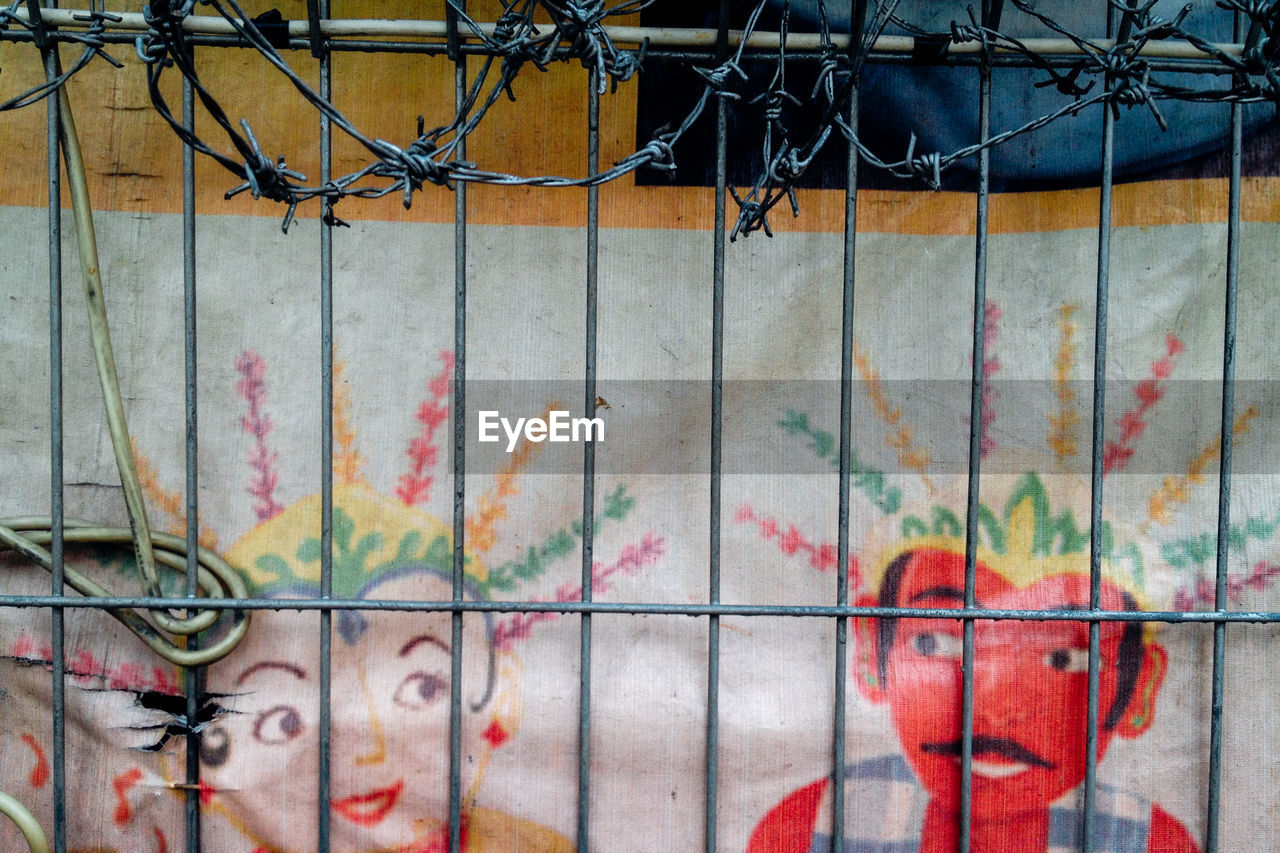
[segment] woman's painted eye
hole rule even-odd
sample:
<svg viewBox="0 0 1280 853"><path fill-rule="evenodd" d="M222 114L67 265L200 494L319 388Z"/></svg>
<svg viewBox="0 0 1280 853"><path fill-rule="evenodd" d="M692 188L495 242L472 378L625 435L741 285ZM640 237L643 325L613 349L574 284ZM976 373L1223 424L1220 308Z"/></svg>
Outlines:
<svg viewBox="0 0 1280 853"><path fill-rule="evenodd" d="M303 726L299 713L292 707L280 705L272 708L259 715L253 727L253 736L257 741L268 744L281 744L293 740L302 732Z"/></svg>
<svg viewBox="0 0 1280 853"><path fill-rule="evenodd" d="M915 635L912 642L915 651L922 656L930 657L961 658L963 649L961 638L946 632L936 631L934 632L923 632Z"/></svg>
<svg viewBox="0 0 1280 853"><path fill-rule="evenodd" d="M448 682L437 674L418 671L411 674L400 684L394 695L394 703L409 708L423 708L443 698L448 692Z"/></svg>
<svg viewBox="0 0 1280 853"><path fill-rule="evenodd" d="M1076 648L1057 648L1045 655L1044 660L1045 665L1057 671L1075 673L1088 671L1088 650Z"/></svg>

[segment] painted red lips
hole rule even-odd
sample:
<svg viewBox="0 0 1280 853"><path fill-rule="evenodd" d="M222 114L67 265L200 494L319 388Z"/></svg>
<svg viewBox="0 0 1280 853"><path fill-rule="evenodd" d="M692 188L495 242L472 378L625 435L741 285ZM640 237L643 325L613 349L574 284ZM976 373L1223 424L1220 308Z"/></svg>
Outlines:
<svg viewBox="0 0 1280 853"><path fill-rule="evenodd" d="M399 780L393 785L365 793L353 795L340 800L331 801L332 809L351 823L363 827L375 826L385 818L395 806L404 788L404 780Z"/></svg>

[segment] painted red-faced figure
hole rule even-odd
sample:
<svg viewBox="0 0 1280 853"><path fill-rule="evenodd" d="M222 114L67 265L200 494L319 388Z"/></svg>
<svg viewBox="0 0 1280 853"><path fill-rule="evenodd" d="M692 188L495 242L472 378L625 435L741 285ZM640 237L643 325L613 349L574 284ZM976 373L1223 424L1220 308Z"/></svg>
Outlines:
<svg viewBox="0 0 1280 853"><path fill-rule="evenodd" d="M986 853L1051 853L1082 849L1089 640L1087 622L976 620L974 625L973 728L971 850ZM887 704L902 753L861 761L845 768L845 853L951 853L958 849L961 769L962 622L948 619L856 618L854 679L867 699ZM1001 609L1081 609L1089 607L1088 555L1061 553L1044 553L1044 520L1015 493L1005 513L1006 534L999 552L980 547L974 582L977 606ZM1150 728L1168 657L1144 622L1103 622L1100 631L1098 760L1116 737L1137 738ZM952 537L926 535L903 544L881 567L875 593L860 597L859 605L959 608L964 600L965 557ZM1092 848L1099 853L1197 853L1199 848L1179 821L1144 797L1098 782ZM750 838L748 853L832 850L830 779L823 779L792 793L765 816ZM1117 571L1103 576L1100 608L1135 611L1140 606Z"/></svg>

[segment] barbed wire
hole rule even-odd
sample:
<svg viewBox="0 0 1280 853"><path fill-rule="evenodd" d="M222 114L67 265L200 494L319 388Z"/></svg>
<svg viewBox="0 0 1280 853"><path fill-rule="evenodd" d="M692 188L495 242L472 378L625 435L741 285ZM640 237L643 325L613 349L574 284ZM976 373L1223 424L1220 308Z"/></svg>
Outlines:
<svg viewBox="0 0 1280 853"><path fill-rule="evenodd" d="M89 64L96 55L118 69L124 66L104 51L105 42L102 37L109 22L119 23L121 17L105 12L104 0L91 0L87 14L73 16L75 20L89 24L85 32L59 33L61 39L84 44L84 49L78 58L63 72L34 86L22 93L0 103L0 112L21 108L39 102L61 87L73 76ZM23 0L14 0L8 6L0 9L0 35L13 26L30 33L35 44L43 50L49 46L48 34L39 15L40 5L33 3L25 4L32 10L29 21L16 14L24 4Z"/></svg>
<svg viewBox="0 0 1280 853"><path fill-rule="evenodd" d="M373 198L399 193L406 208L428 183L453 189L459 183L568 187L600 185L646 167L670 172L676 169L674 147L714 101L726 101L763 119L762 166L756 180L741 194L729 188L739 212L730 237L772 230L767 216L784 198L798 215L797 184L833 136L844 137L866 165L938 191L946 171L957 163L1103 103L1117 119L1124 109L1145 108L1163 130L1169 125L1159 101L1280 103L1280 0L1217 0L1216 7L1241 19L1246 36L1238 56L1189 29L1190 3L1169 19L1154 15L1155 0L1133 5L1107 0L1121 14L1120 38L1106 42L1081 36L1024 0L1008 0L1014 9L1075 45L1078 58L1050 57L976 16L971 6L966 22L952 21L948 32L927 31L896 15L898 0L878 0L848 48L836 46L824 0L816 1L819 42L816 82L807 94L788 90L788 65L815 62L812 52L798 59L788 45L791 23L790 0L754 0L734 50L713 66L690 62L702 88L685 115L660 127L646 143L601 172L580 177L514 175L462 158L463 143L503 97L515 101L513 84L528 64L543 72L554 62L577 61L589 71L590 84L601 95L632 79L644 64L647 42L634 51L617 48L605 25L609 19L646 10L658 0L624 0L610 7L604 0L509 0L493 27L483 27L448 0L455 47L458 31L470 34L483 58L452 120L429 131L419 116L416 137L403 146L366 134L292 69L280 51L288 46L288 30L277 11L251 18L236 0L152 0L142 9L148 30L135 40L135 51L144 64L152 105L183 142L237 176L227 198L246 192L287 206L282 226L286 232L301 202L320 198L326 223L342 224L333 207L345 197ZM863 63L888 25L902 29L940 57L953 46L978 42L980 62L989 64L997 54L1015 57L1044 77L1031 85L1054 90L1068 100L1036 118L949 152L920 152L912 128L903 155L894 161L874 152L849 122L849 107ZM369 162L354 171L313 186L281 156L268 157L246 118L234 122L200 77L184 22L198 6L210 8L230 24L239 40L257 50L315 109L367 151ZM67 72L0 105L6 110L40 101L98 56L120 67L103 49L106 26L120 20L93 0L82 33L59 31L56 38L81 42L85 50ZM1219 67L1216 88L1197 88L1158 72L1142 53L1152 42L1183 41ZM231 151L208 142L173 114L160 83L171 67L189 81L201 105L228 140ZM769 6L779 7L780 33L775 51L746 59L746 47ZM28 18L19 17L20 0L0 10L0 33L12 24L28 30L39 45L48 41L35 0L27 0ZM535 24L536 15L549 19L551 24Z"/></svg>
<svg viewBox="0 0 1280 853"><path fill-rule="evenodd" d="M544 186L586 186L606 183L645 165L664 166L673 162L670 146L680 131L658 137L605 172L579 179L556 176L524 177L479 168L475 163L456 157L464 142L503 94L514 100L512 84L527 61L543 71L555 59L576 58L589 70L599 92L631 79L643 58L615 48L602 24L607 17L637 13L655 0L629 0L611 7L598 0L569 0L560 5L550 0L517 0L506 6L492 35L486 35L477 23L450 2L459 20L481 43L487 54L452 122L426 131L420 116L417 138L404 147L363 134L345 115L301 78L282 57L276 45L234 0L202 0L233 25L238 35L261 53L335 127L362 145L374 158L367 166L317 186L305 186L305 176L288 168L285 159L266 156L246 120L237 129L202 81L191 57L182 23L195 6L195 0L165 3L151 3L145 14L151 30L136 41L137 54L148 65L148 82L153 104L182 140L244 180L225 194L228 198L245 191L289 206L282 226L286 231L300 202L317 197L325 200L325 221L343 225L331 212L337 200L350 196L372 198L402 192L404 207L411 207L413 194L429 183L452 188L459 182ZM197 96L236 149L238 160L215 149L174 116L160 89L160 78L167 67L175 67L191 83ZM537 9L550 13L553 22L549 32L541 32L533 20Z"/></svg>
<svg viewBox="0 0 1280 853"><path fill-rule="evenodd" d="M848 99L832 95L831 75L826 75L810 100L825 94L829 123L824 123L805 145L793 149L785 141L765 155L766 168L745 198L731 192L741 211L731 237L761 229L771 236L767 215L784 197L790 200L793 214L799 215L794 190L796 181L829 138L833 126L857 151L862 162L900 178L917 180L933 190L941 190L943 172L956 163L1098 104L1107 104L1117 120L1122 108L1147 107L1163 131L1169 126L1157 103L1161 99L1207 102L1250 103L1268 101L1280 105L1280 84L1274 63L1280 51L1280 3L1275 0L1217 0L1217 8L1243 15L1250 22L1241 57L1234 56L1183 26L1193 8L1188 2L1172 20L1152 15L1156 0L1135 7L1108 0L1127 20L1128 36L1109 46L1078 35L1024 0L1008 0L1016 9L1072 42L1083 56L1062 69L1021 40L979 22L969 6L969 23L952 22L949 34L929 32L893 15L892 0L880 5L894 25L941 46L978 41L987 60L998 50L1020 56L1048 77L1033 84L1037 89L1051 86L1072 100L1023 124L948 153L936 152L917 154L915 133L911 131L904 156L895 162L883 159L865 145L846 118ZM1230 87L1202 90L1174 84L1152 76L1152 65L1141 54L1150 42L1168 40L1185 41L1232 72ZM819 0L819 16L825 44L829 44L825 12ZM1101 79L1101 90L1085 99Z"/></svg>

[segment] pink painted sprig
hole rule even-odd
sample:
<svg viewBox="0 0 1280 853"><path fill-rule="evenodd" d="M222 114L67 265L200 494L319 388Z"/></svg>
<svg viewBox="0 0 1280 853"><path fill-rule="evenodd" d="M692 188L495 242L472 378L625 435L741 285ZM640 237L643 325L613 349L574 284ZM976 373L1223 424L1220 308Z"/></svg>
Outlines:
<svg viewBox="0 0 1280 853"><path fill-rule="evenodd" d="M1185 346L1174 334L1168 334L1165 340L1166 354L1152 363L1149 377L1137 383L1134 388L1137 405L1123 413L1118 422L1120 433L1119 441L1106 441L1103 457L1104 474L1123 470L1134 454L1134 444L1141 436L1147 425L1147 416L1164 395L1165 389L1161 383L1171 375L1175 356L1185 351Z"/></svg>
<svg viewBox="0 0 1280 853"><path fill-rule="evenodd" d="M181 689L175 677L161 666L152 666L149 672L142 664L126 661L112 665L99 660L92 651L82 649L64 655L64 673L77 684L87 685L98 679L107 690L153 691L180 696ZM52 670L53 653L50 645L24 634L14 640L6 656L23 665L41 666Z"/></svg>
<svg viewBox="0 0 1280 853"><path fill-rule="evenodd" d="M640 543L626 546L616 561L608 566L598 563L593 564L592 583L593 594L602 594L610 589L612 580L620 576L632 575L642 568L658 561L665 554L665 540L652 532L647 533ZM550 612L534 612L530 613L516 613L497 623L493 636L493 647L500 651L511 651L516 643L528 639L532 628L537 624L557 619L562 614ZM553 600L560 603L582 601L583 586L569 583L558 588ZM547 599L534 597L531 601L546 601Z"/></svg>
<svg viewBox="0 0 1280 853"><path fill-rule="evenodd" d="M1239 606L1246 591L1265 591L1276 578L1280 577L1280 565L1265 560L1256 565L1247 577L1227 578L1226 591L1228 601ZM1216 585L1212 579L1200 577L1193 585L1178 590L1175 594L1172 609L1176 611L1191 611L1199 604L1215 605Z"/></svg>
<svg viewBox="0 0 1280 853"><path fill-rule="evenodd" d="M736 512L735 521L742 524L753 524L757 527L762 538L771 541L776 540L779 548L785 556L806 555L812 567L820 571L835 571L838 567L838 553L836 545L829 543L815 544L807 540L795 525L787 524L785 531L777 520L757 514L755 510L748 505L743 505ZM852 576L857 570L851 569L850 583L856 585L856 579Z"/></svg>
<svg viewBox="0 0 1280 853"><path fill-rule="evenodd" d="M254 445L249 457L249 463L254 473L249 485L249 492L256 500L254 509L259 521L265 521L280 513L285 508L274 500L274 492L278 482L278 472L275 467L278 460L278 453L271 451L267 439L275 425L264 409L266 393L265 378L266 365L261 356L252 350L246 350L235 360L235 368L242 375L235 388L248 404L249 410L241 419L241 428L254 437Z"/></svg>
<svg viewBox="0 0 1280 853"><path fill-rule="evenodd" d="M410 470L401 476L395 491L403 503L410 506L422 504L428 500L434 477L429 473L438 458L438 448L435 442L436 430L449 419L449 385L455 362L454 353L443 349L438 356L442 364L442 370L427 383L428 398L421 403L414 417L421 425L421 431L410 442L406 453L411 463Z"/></svg>

